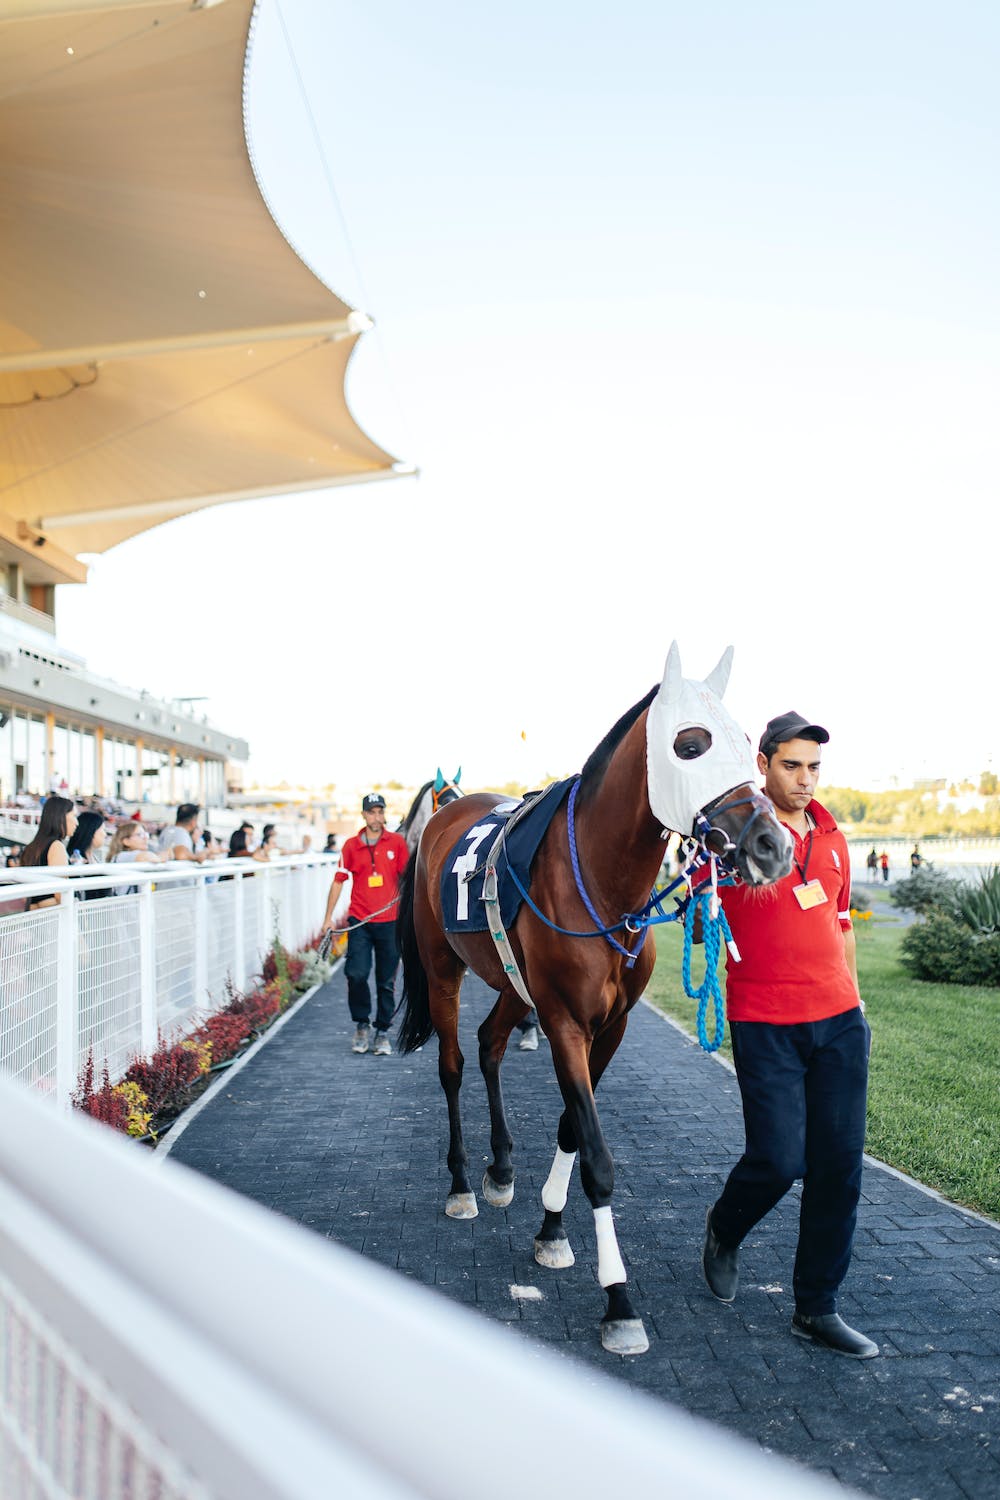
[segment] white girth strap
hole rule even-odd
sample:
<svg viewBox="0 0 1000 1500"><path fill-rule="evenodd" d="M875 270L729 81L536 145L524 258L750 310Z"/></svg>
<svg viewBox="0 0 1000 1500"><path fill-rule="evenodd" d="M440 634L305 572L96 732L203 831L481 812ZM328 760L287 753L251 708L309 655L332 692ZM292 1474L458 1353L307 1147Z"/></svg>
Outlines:
<svg viewBox="0 0 1000 1500"><path fill-rule="evenodd" d="M504 841L506 830L506 825L500 830L487 856L482 898L486 911L489 932L497 950L507 978L520 997L528 1006L533 1008L533 1002L518 965L501 918L496 861Z"/></svg>

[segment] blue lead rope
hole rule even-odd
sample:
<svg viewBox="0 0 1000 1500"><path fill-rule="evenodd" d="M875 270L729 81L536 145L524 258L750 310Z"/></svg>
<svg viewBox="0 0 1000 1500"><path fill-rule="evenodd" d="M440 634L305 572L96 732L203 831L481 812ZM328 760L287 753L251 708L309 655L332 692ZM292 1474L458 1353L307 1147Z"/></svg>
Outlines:
<svg viewBox="0 0 1000 1500"><path fill-rule="evenodd" d="M689 998L698 1002L696 1026L699 1043L705 1051L711 1053L719 1049L724 1037L724 1006L718 971L718 963L723 936L728 945L732 940L732 934L724 911L719 904L717 917L711 915L712 891L704 891L692 897L684 915L684 941L682 965L682 977L685 993ZM700 911L706 966L705 976L701 985L695 990L691 974L691 963L695 921L695 914ZM714 1024L712 1041L708 1037L706 1023L709 998L714 1002Z"/></svg>

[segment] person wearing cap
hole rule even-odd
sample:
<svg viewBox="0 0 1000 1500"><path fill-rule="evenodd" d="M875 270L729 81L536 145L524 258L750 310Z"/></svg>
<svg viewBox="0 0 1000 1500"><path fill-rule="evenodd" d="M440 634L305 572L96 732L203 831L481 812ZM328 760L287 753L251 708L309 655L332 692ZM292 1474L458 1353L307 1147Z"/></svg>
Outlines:
<svg viewBox="0 0 1000 1500"><path fill-rule="evenodd" d="M800 1177L803 1185L793 1283L795 1305L791 1332L838 1353L864 1359L879 1354L878 1344L848 1326L837 1312L837 1293L850 1264L862 1173L870 1034L859 993L854 936L850 915L850 864L847 843L831 815L813 796L820 772L820 747L830 739L827 730L791 710L767 723L757 755L766 793L795 842L791 873L762 894L740 884L719 892L741 960L727 959L727 1011L746 1130L745 1150L707 1216L701 1266L710 1289L720 1301L732 1302L738 1287L739 1245Z"/></svg>
<svg viewBox="0 0 1000 1500"><path fill-rule="evenodd" d="M331 884L323 930L335 928L333 913L349 875L353 881L347 919L348 935L345 969L350 1013L356 1027L351 1050L362 1055L370 1049L371 1001L369 978L374 958L376 1001L374 1055L391 1055L388 1033L394 1011L394 985L398 959L395 926L399 881L410 855L404 837L386 829L386 802L380 793L365 794L361 805L365 826L344 844L340 864Z"/></svg>

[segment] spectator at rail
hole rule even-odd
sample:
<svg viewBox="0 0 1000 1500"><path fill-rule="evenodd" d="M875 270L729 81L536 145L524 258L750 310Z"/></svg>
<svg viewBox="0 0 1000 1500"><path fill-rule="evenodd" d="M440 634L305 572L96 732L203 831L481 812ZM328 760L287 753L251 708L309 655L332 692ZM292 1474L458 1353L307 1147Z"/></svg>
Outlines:
<svg viewBox="0 0 1000 1500"><path fill-rule="evenodd" d="M242 826L231 835L229 844L228 859L253 859L259 862L267 862L268 855L261 853L261 849L250 849L248 841L248 835L245 828Z"/></svg>
<svg viewBox="0 0 1000 1500"><path fill-rule="evenodd" d="M152 851L149 846L149 836L143 824L129 819L116 829L108 848L107 863L164 863L169 857L168 853ZM135 884L113 886L114 895L123 895L135 893L138 888Z"/></svg>
<svg viewBox="0 0 1000 1500"><path fill-rule="evenodd" d="M198 847L205 852L209 859L216 860L223 858L226 852L221 843L209 829L204 829ZM210 885L218 882L220 877L216 875L206 875L205 882Z"/></svg>
<svg viewBox="0 0 1000 1500"><path fill-rule="evenodd" d="M879 860L883 881L888 884L890 876L890 861L888 852L883 850Z"/></svg>
<svg viewBox="0 0 1000 1500"><path fill-rule="evenodd" d="M244 821L240 825L239 831L245 832L245 847L248 853L252 853L256 846L256 841L254 837L254 825L248 821Z"/></svg>
<svg viewBox="0 0 1000 1500"><path fill-rule="evenodd" d="M196 847L200 834L198 819L201 805L186 803L178 806L175 824L165 829L161 835L159 843L160 852L166 853L171 860L196 862L200 864L210 857L206 851Z"/></svg>
<svg viewBox="0 0 1000 1500"><path fill-rule="evenodd" d="M919 850L919 845L915 845L910 855L910 860L911 872L915 873L919 871L923 863L923 857Z"/></svg>
<svg viewBox="0 0 1000 1500"><path fill-rule="evenodd" d="M43 806L36 835L21 853L21 867L49 867L55 874L70 863L65 841L72 837L77 827L77 817L74 805L70 799L54 795L47 798ZM58 905L61 899L59 895L28 897L27 910Z"/></svg>
<svg viewBox="0 0 1000 1500"><path fill-rule="evenodd" d="M105 842L105 820L102 814L91 810L84 810L78 815L77 826L67 845L70 865L87 865L102 866L104 862L103 850ZM108 895L110 887L104 886L76 893L83 899L94 899Z"/></svg>
<svg viewBox="0 0 1000 1500"><path fill-rule="evenodd" d="M274 824L265 824L263 827L260 847L255 852L255 857L259 857L263 861L269 860L273 857L287 853L279 847L277 831Z"/></svg>
<svg viewBox="0 0 1000 1500"><path fill-rule="evenodd" d="M328 854L336 854L338 851L338 843L336 834L331 833L327 835L325 844L322 852Z"/></svg>

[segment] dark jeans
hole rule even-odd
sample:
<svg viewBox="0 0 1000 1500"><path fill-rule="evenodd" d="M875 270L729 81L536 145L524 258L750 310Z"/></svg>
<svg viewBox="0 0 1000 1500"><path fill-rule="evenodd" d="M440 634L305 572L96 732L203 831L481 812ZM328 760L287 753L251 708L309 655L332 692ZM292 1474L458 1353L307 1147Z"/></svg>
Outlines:
<svg viewBox="0 0 1000 1500"><path fill-rule="evenodd" d="M344 970L348 988L348 1001L351 1016L356 1023L369 1022L371 1009L369 975L374 958L377 1005L375 1023L377 1029L388 1030L395 1009L394 982L399 956L396 942L394 921L372 922L360 925L349 919L346 962Z"/></svg>
<svg viewBox="0 0 1000 1500"><path fill-rule="evenodd" d="M530 1029L539 1027L539 1022L537 1012L533 1006L525 1017L516 1023L517 1029L524 1033Z"/></svg>
<svg viewBox="0 0 1000 1500"><path fill-rule="evenodd" d="M822 1021L790 1025L735 1021L730 1027L746 1127L746 1147L712 1212L712 1227L724 1246L737 1246L757 1223L774 1207L799 1177L803 1182L798 1244L793 1276L796 1310L813 1316L836 1311L836 1294L850 1263L862 1174L870 1030L859 1008Z"/></svg>

